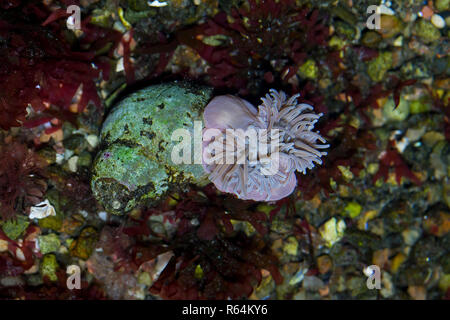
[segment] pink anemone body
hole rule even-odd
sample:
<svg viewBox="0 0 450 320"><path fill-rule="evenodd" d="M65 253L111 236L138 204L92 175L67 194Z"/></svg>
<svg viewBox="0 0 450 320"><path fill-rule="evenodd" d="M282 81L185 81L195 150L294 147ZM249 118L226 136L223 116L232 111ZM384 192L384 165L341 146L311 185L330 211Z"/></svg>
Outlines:
<svg viewBox="0 0 450 320"><path fill-rule="evenodd" d="M307 169L313 168L315 163L322 164L321 156L327 153L319 150L328 147L324 138L318 133L313 131L315 124L322 114L316 114L309 111L314 108L307 104L297 104L297 94L288 99L283 91L279 93L273 89L262 100L262 104L257 108L244 99L229 95L215 97L206 107L203 114L205 126L203 141L203 167L218 190L223 192L235 194L238 198L245 200L264 201L276 201L288 196L294 191L297 184L295 171L305 173ZM252 130L257 133L257 143L246 134ZM259 152L264 145L264 153Z"/></svg>

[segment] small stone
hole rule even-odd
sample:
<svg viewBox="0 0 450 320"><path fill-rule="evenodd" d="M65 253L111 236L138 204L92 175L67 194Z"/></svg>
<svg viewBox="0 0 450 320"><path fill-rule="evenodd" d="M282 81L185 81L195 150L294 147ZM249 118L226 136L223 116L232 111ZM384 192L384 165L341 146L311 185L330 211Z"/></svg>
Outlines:
<svg viewBox="0 0 450 320"><path fill-rule="evenodd" d="M202 40L202 42L208 45L213 46L220 46L227 42L229 38L226 35L222 34L216 34L218 35L213 35L204 37Z"/></svg>
<svg viewBox="0 0 450 320"><path fill-rule="evenodd" d="M329 46L333 48L337 48L339 50L343 49L347 44L347 41L335 35L335 36L332 37L329 42Z"/></svg>
<svg viewBox="0 0 450 320"><path fill-rule="evenodd" d="M0 239L0 253L8 251L8 242L6 240Z"/></svg>
<svg viewBox="0 0 450 320"><path fill-rule="evenodd" d="M50 229L55 231L59 231L61 229L63 222L62 216L58 214L54 215L56 216L49 216L45 218L39 220L38 223L41 228L45 228Z"/></svg>
<svg viewBox="0 0 450 320"><path fill-rule="evenodd" d="M438 14L433 14L432 18L431 16L431 21L433 25L439 29L441 29L445 27L446 25L446 23L444 19Z"/></svg>
<svg viewBox="0 0 450 320"><path fill-rule="evenodd" d="M103 211L102 211L98 213L99 218L103 221L107 221L108 217L108 216L107 212Z"/></svg>
<svg viewBox="0 0 450 320"><path fill-rule="evenodd" d="M199 280L203 278L204 274L204 272L200 264L198 264L195 269L194 274L194 278L198 279Z"/></svg>
<svg viewBox="0 0 450 320"><path fill-rule="evenodd" d="M38 238L40 250L41 253L44 254L55 252L57 252L60 246L60 242L59 238L56 234L52 233L51 234L39 236Z"/></svg>
<svg viewBox="0 0 450 320"><path fill-rule="evenodd" d="M77 257L82 259L87 260L91 254L97 241L97 232L94 228L90 227L86 227L81 233L77 240L72 243L69 249L71 256Z"/></svg>
<svg viewBox="0 0 450 320"><path fill-rule="evenodd" d="M398 253L392 260L391 265L391 272L396 273L399 269L402 264L406 261L407 257L406 255L402 253Z"/></svg>
<svg viewBox="0 0 450 320"><path fill-rule="evenodd" d="M58 265L55 254L49 254L44 256L41 262L40 270L42 277L47 277L51 281L57 281L58 279L56 272L58 268Z"/></svg>
<svg viewBox="0 0 450 320"><path fill-rule="evenodd" d="M419 17L420 16L425 19L429 19L432 15L434 13L431 7L429 6L424 6L419 13Z"/></svg>
<svg viewBox="0 0 450 320"><path fill-rule="evenodd" d="M143 284L147 286L151 286L153 282L149 273L147 272L141 272L138 277L138 283Z"/></svg>
<svg viewBox="0 0 450 320"><path fill-rule="evenodd" d="M317 266L320 274L324 274L328 273L331 269L333 264L332 261L332 260L328 255L324 255L317 258Z"/></svg>
<svg viewBox="0 0 450 320"><path fill-rule="evenodd" d="M7 276L2 278L1 277L0 284L1 286L6 287L14 287L23 286L24 284L24 283L23 279L19 276L15 277L11 276Z"/></svg>
<svg viewBox="0 0 450 320"><path fill-rule="evenodd" d="M395 11L388 6L387 6L383 4L381 4L378 8L380 14L389 15L395 15Z"/></svg>
<svg viewBox="0 0 450 320"><path fill-rule="evenodd" d="M388 298L393 296L395 292L395 290L394 286L392 282L392 277L388 272L384 271L383 273L382 271L382 280L381 278L382 286L382 290L381 288L380 293L384 298Z"/></svg>
<svg viewBox="0 0 450 320"><path fill-rule="evenodd" d="M29 217L31 219L41 219L45 218L49 216L55 216L56 214L55 208L51 205L47 198L46 200L30 208L30 212Z"/></svg>
<svg viewBox="0 0 450 320"><path fill-rule="evenodd" d="M432 212L424 218L423 225L424 230L428 233L433 235L437 237L442 237L446 235L450 230L450 214L443 211L439 211L437 212Z"/></svg>
<svg viewBox="0 0 450 320"><path fill-rule="evenodd" d="M326 242L327 246L331 247L343 237L346 227L344 220L339 220L338 222L334 216L319 228L319 231L322 237Z"/></svg>
<svg viewBox="0 0 450 320"><path fill-rule="evenodd" d="M406 119L408 117L409 113L409 104L405 99L401 98L400 101L399 105L396 107L393 99L388 99L386 103L384 104L383 109L383 114L387 120L394 121L402 121Z"/></svg>
<svg viewBox="0 0 450 320"><path fill-rule="evenodd" d="M356 202L351 202L347 204L347 205L344 209L345 214L351 218L356 218L360 214L362 209L361 205Z"/></svg>
<svg viewBox="0 0 450 320"><path fill-rule="evenodd" d="M407 131L405 136L407 137L410 142L415 142L419 140L425 134L426 130L426 128L425 127L422 127L418 128L409 128Z"/></svg>
<svg viewBox="0 0 450 320"><path fill-rule="evenodd" d="M372 175L373 174L374 174L378 171L379 167L379 163L370 163L367 167L367 172Z"/></svg>
<svg viewBox="0 0 450 320"><path fill-rule="evenodd" d="M376 210L371 210L364 212L358 220L358 229L363 230L367 230L368 228L368 222L374 218L378 215L378 211Z"/></svg>
<svg viewBox="0 0 450 320"><path fill-rule="evenodd" d="M310 79L317 79L319 70L314 60L312 59L308 59L304 64L300 66L297 73L303 78Z"/></svg>
<svg viewBox="0 0 450 320"><path fill-rule="evenodd" d="M96 148L97 147L99 143L99 139L97 135L88 135L86 138L86 139L88 143L92 148Z"/></svg>
<svg viewBox="0 0 450 320"><path fill-rule="evenodd" d="M382 36L377 32L373 31L369 31L365 33L364 34L361 40L364 45L371 48L376 48L381 41L382 40Z"/></svg>
<svg viewBox="0 0 450 320"><path fill-rule="evenodd" d="M384 266L388 264L389 258L390 250L387 248L379 250L378 250L373 253L372 261L374 265L376 265L380 267L380 268L384 268Z"/></svg>
<svg viewBox="0 0 450 320"><path fill-rule="evenodd" d="M277 207L273 205L269 205L265 203L261 203L263 204L259 204L256 209L258 212L262 212L269 216L272 211Z"/></svg>
<svg viewBox="0 0 450 320"><path fill-rule="evenodd" d="M450 10L450 0L436 0L434 4L435 8L440 12L448 10Z"/></svg>
<svg viewBox="0 0 450 320"><path fill-rule="evenodd" d="M62 221L61 232L72 236L76 234L84 224L84 219L82 215L78 214L74 214Z"/></svg>
<svg viewBox="0 0 450 320"><path fill-rule="evenodd" d="M447 291L450 287L450 274L443 274L440 279L439 282L439 287L443 292L447 292Z"/></svg>
<svg viewBox="0 0 450 320"><path fill-rule="evenodd" d="M423 135L422 140L426 145L430 147L434 147L438 142L443 141L445 140L445 136L440 132L436 131L429 131Z"/></svg>
<svg viewBox="0 0 450 320"><path fill-rule="evenodd" d="M45 159L48 165L51 165L55 163L56 161L56 154L55 150L51 147L45 147L38 151L39 156L44 159Z"/></svg>
<svg viewBox="0 0 450 320"><path fill-rule="evenodd" d="M380 25L381 27L379 31L382 34L383 38L391 38L395 36L400 33L403 29L403 22L397 17L393 15L381 15L380 20Z"/></svg>
<svg viewBox="0 0 450 320"><path fill-rule="evenodd" d="M365 278L362 278L357 276L353 276L353 277L348 278L345 284L346 288L349 290L352 297L356 297L366 291L367 291L366 281Z"/></svg>
<svg viewBox="0 0 450 320"><path fill-rule="evenodd" d="M286 241L283 248L283 251L288 254L294 256L296 256L298 252L298 242L296 238L291 236Z"/></svg>
<svg viewBox="0 0 450 320"><path fill-rule="evenodd" d="M411 246L419 239L421 234L418 230L412 229L407 229L402 232L402 236L404 241L406 245Z"/></svg>
<svg viewBox="0 0 450 320"><path fill-rule="evenodd" d="M303 289L300 289L297 293L296 292L292 298L292 300L299 300L303 301L307 299L306 290L302 288Z"/></svg>
<svg viewBox="0 0 450 320"><path fill-rule="evenodd" d="M399 36L394 40L393 45L396 47L403 47L403 36Z"/></svg>
<svg viewBox="0 0 450 320"><path fill-rule="evenodd" d="M393 62L393 57L391 52L387 51L379 54L378 57L368 62L367 69L368 74L371 79L375 82L379 82L383 80L388 70L391 69Z"/></svg>
<svg viewBox="0 0 450 320"><path fill-rule="evenodd" d="M334 25L337 34L342 37L347 39L350 40L354 39L356 35L356 29L351 25L345 22L341 21L336 21Z"/></svg>
<svg viewBox="0 0 450 320"><path fill-rule="evenodd" d="M275 288L275 283L273 279L269 274L268 276L264 277L258 287L255 289L254 293L257 299L264 299L268 298Z"/></svg>
<svg viewBox="0 0 450 320"><path fill-rule="evenodd" d="M26 259L24 254L21 248L16 248L15 254L17 258L18 260L19 258L19 260L24 262Z"/></svg>
<svg viewBox="0 0 450 320"><path fill-rule="evenodd" d="M439 30L431 23L423 19L419 19L415 26L414 30L416 35L421 39L423 43L431 43L438 40L441 36L441 34Z"/></svg>
<svg viewBox="0 0 450 320"><path fill-rule="evenodd" d="M347 182L352 180L354 177L354 176L349 167L339 165L338 168L341 172L344 178Z"/></svg>
<svg viewBox="0 0 450 320"><path fill-rule="evenodd" d="M305 276L303 282L303 288L306 290L313 291L317 291L322 288L324 287L324 282L319 278L315 276Z"/></svg>
<svg viewBox="0 0 450 320"><path fill-rule="evenodd" d="M434 84L435 87L438 88L445 90L450 90L450 78L446 78L444 79L436 79L433 84Z"/></svg>
<svg viewBox="0 0 450 320"><path fill-rule="evenodd" d="M79 158L78 156L75 156L71 157L68 161L68 166L70 171L73 172L77 172L77 163Z"/></svg>
<svg viewBox="0 0 450 320"><path fill-rule="evenodd" d="M410 102L410 111L412 114L416 114L428 112L430 109L431 111L431 104L427 101L417 100Z"/></svg>
<svg viewBox="0 0 450 320"><path fill-rule="evenodd" d="M318 290L321 297L323 297L328 296L330 292L330 287L328 286L324 286L326 287L321 288Z"/></svg>
<svg viewBox="0 0 450 320"><path fill-rule="evenodd" d="M147 270L149 273L152 279L152 281L156 281L167 266L174 255L173 251L168 251L157 256L156 258L146 262L149 266Z"/></svg>
<svg viewBox="0 0 450 320"><path fill-rule="evenodd" d="M289 281L289 285L295 285L303 280L305 276L308 271L308 268L306 264L300 264L300 265L297 272L295 273Z"/></svg>
<svg viewBox="0 0 450 320"><path fill-rule="evenodd" d="M92 157L90 153L86 151L85 151L80 154L77 162L77 166L84 167L90 167L90 166L92 162Z"/></svg>
<svg viewBox="0 0 450 320"><path fill-rule="evenodd" d="M426 288L423 286L409 286L407 290L408 294L415 300L425 300L426 298Z"/></svg>
<svg viewBox="0 0 450 320"><path fill-rule="evenodd" d="M87 147L87 142L85 138L82 134L74 134L68 137L69 138L64 139L63 143L65 148L74 151L75 154L78 154Z"/></svg>

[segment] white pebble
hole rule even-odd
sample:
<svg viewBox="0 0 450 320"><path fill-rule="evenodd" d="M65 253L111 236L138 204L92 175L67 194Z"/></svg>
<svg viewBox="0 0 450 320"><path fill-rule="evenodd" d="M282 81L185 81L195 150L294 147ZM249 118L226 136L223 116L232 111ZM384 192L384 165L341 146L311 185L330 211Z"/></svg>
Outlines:
<svg viewBox="0 0 450 320"><path fill-rule="evenodd" d="M54 208L49 202L47 199L46 200L30 208L30 212L29 217L31 219L37 218L35 219L41 219L50 216L56 216L56 212Z"/></svg>
<svg viewBox="0 0 450 320"><path fill-rule="evenodd" d="M98 213L98 215L101 220L106 221L108 217L108 214L104 211L102 211Z"/></svg>
<svg viewBox="0 0 450 320"><path fill-rule="evenodd" d="M88 135L86 138L86 139L90 146L94 148L98 145L99 141L99 138L95 135L91 134L93 135Z"/></svg>
<svg viewBox="0 0 450 320"><path fill-rule="evenodd" d="M445 20L439 15L437 14L433 14L431 18L431 21L434 26L440 29L444 28L446 24Z"/></svg>
<svg viewBox="0 0 450 320"><path fill-rule="evenodd" d="M117 63L116 68L116 72L120 72L124 70L124 61L122 56Z"/></svg>
<svg viewBox="0 0 450 320"><path fill-rule="evenodd" d="M77 163L79 158L78 156L75 156L71 157L68 161L68 166L70 171L75 172L77 171Z"/></svg>
<svg viewBox="0 0 450 320"><path fill-rule="evenodd" d="M157 0L153 1L148 1L148 5L152 7L163 7L168 5L168 3L166 2L160 2Z"/></svg>
<svg viewBox="0 0 450 320"><path fill-rule="evenodd" d="M383 4L379 6L378 5L377 12L377 13L387 15L395 15L395 12L390 8Z"/></svg>

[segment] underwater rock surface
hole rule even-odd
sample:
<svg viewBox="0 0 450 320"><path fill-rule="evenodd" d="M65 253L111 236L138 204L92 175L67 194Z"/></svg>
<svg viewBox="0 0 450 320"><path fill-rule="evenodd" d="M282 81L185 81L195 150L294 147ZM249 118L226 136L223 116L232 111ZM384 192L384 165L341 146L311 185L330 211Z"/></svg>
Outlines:
<svg viewBox="0 0 450 320"><path fill-rule="evenodd" d="M101 148L93 164L91 187L95 197L110 213L120 214L135 208L138 204L149 203L159 199L171 186L192 183L204 186L208 181L201 165L174 164L171 159L171 151L178 141L172 141L171 137L173 132L178 129L186 129L193 135L194 121L202 121L202 115L203 109L212 97L212 88L192 85L186 82L175 82L166 84L154 85L140 90L126 97L116 105L105 121L101 133Z"/></svg>

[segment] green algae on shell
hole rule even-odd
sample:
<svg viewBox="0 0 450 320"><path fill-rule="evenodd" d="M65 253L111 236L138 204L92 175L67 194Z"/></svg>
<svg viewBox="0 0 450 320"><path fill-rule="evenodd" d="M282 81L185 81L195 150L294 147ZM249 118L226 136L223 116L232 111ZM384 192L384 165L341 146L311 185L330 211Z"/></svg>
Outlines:
<svg viewBox="0 0 450 320"><path fill-rule="evenodd" d="M101 148L94 162L91 186L95 197L110 213L121 214L128 211L141 204L149 204L156 201L175 185L181 186L190 183L204 186L208 181L201 164L174 164L171 158L172 150L180 141L172 141L172 135L176 129L187 129L193 136L194 130L194 121L202 121L202 114L204 108L212 97L212 88L196 86L183 81L151 86L140 90L128 96L118 103L105 120L101 133Z"/></svg>

